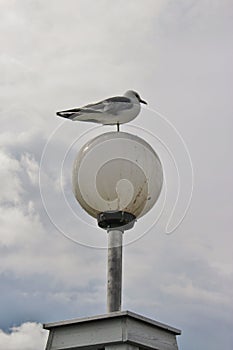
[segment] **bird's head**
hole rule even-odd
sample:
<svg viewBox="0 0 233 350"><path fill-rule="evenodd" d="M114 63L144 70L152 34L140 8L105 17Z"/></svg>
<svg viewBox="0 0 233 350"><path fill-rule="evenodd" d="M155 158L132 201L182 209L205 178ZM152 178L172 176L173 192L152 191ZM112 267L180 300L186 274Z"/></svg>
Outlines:
<svg viewBox="0 0 233 350"><path fill-rule="evenodd" d="M124 95L129 98L135 99L136 98L140 103L147 104L147 102L141 99L140 95L135 91L133 90L128 90Z"/></svg>

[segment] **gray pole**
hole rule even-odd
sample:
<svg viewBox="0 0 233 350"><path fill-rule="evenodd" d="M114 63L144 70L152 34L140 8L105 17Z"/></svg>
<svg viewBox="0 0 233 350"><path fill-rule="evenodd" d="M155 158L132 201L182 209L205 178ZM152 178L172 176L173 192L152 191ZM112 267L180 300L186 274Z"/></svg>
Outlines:
<svg viewBox="0 0 233 350"><path fill-rule="evenodd" d="M107 286L107 311L108 313L117 311L121 311L121 305L122 283L122 240L123 232L119 230L113 230L108 231L108 274L107 279L108 277Z"/></svg>

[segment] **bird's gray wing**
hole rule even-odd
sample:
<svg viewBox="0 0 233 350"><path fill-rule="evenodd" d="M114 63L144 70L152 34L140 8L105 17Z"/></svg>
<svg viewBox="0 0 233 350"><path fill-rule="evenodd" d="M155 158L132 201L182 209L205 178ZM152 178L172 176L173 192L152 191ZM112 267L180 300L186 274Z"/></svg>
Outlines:
<svg viewBox="0 0 233 350"><path fill-rule="evenodd" d="M89 104L81 108L81 109L90 110L98 112L108 113L116 115L122 111L133 107L133 104L129 98L121 96L117 97L112 97L94 104Z"/></svg>
<svg viewBox="0 0 233 350"><path fill-rule="evenodd" d="M119 115L122 111L133 108L133 104L129 98L122 96L118 96L120 97L112 97L102 101L95 103L86 105L80 108L73 108L68 110L62 111L57 112L56 114L61 117L65 118L72 119L72 120L79 117L80 115L84 114L88 115L89 114L97 114L106 113L114 115Z"/></svg>
<svg viewBox="0 0 233 350"><path fill-rule="evenodd" d="M64 118L73 119L79 116L84 113L86 114L90 114L95 113L95 114L100 113L101 115L102 111L100 111L85 107L82 108L75 108L63 111L56 112L57 115Z"/></svg>

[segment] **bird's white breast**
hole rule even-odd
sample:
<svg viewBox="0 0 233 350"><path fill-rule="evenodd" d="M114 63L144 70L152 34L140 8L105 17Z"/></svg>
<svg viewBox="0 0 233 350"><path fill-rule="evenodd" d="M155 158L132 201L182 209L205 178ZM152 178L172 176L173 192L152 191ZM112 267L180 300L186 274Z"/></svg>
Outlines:
<svg viewBox="0 0 233 350"><path fill-rule="evenodd" d="M135 118L139 114L141 107L139 103L134 103L132 108L124 110L115 115L109 114L107 112L102 114L102 116L99 116L99 122L106 125L110 125L119 123L120 124L127 123Z"/></svg>

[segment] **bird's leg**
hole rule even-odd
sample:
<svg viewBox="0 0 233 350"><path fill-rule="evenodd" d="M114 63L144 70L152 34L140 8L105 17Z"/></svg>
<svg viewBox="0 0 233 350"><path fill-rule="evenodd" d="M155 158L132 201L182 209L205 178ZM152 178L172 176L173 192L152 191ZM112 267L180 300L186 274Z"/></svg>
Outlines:
<svg viewBox="0 0 233 350"><path fill-rule="evenodd" d="M121 131L120 130L119 122L117 122L117 132Z"/></svg>

